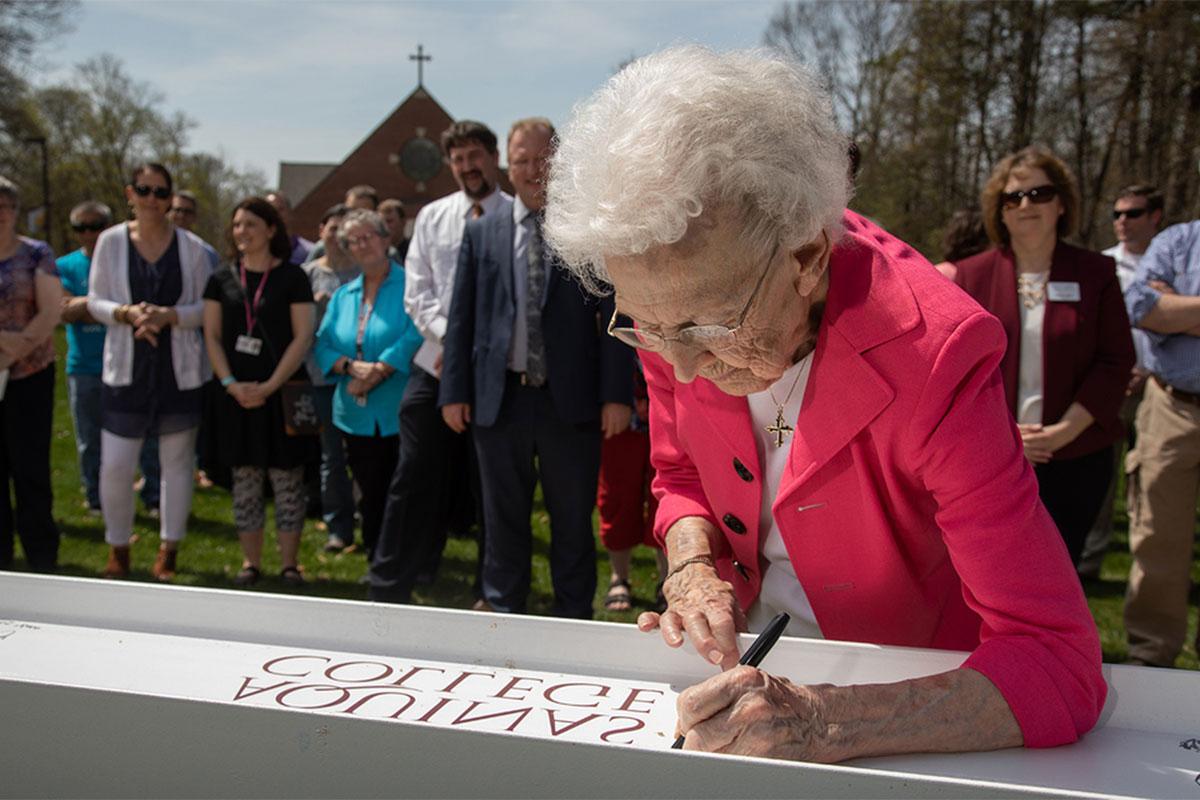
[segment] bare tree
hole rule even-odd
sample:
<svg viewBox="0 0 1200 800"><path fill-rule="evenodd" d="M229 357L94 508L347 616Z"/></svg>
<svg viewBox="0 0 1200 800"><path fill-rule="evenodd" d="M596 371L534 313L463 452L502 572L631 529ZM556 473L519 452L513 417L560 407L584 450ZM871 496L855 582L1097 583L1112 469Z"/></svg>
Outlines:
<svg viewBox="0 0 1200 800"><path fill-rule="evenodd" d="M982 0L965 4L919 0L905 4L876 0L851 2L787 2L772 15L764 35L766 43L820 71L834 99L839 119L864 153L855 204L928 253L934 253L944 223L956 209L973 203L995 162L1007 153L1036 141L1048 145L1076 171L1083 200L1080 240L1086 245L1103 246L1112 242L1107 212L1115 191L1134 180L1157 183L1165 190L1171 219L1189 218L1198 212L1200 135L1200 4L1150 0L1101 0L1085 3L1062 0Z"/></svg>

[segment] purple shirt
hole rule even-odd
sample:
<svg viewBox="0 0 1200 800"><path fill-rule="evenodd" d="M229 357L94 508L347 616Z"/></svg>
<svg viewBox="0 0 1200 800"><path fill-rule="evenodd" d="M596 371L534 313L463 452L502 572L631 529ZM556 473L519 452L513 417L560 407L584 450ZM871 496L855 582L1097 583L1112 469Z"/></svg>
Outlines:
<svg viewBox="0 0 1200 800"><path fill-rule="evenodd" d="M18 237L19 244L14 255L6 260L0 260L0 330L11 331L22 331L33 319L38 312L36 296L36 274L40 272L58 278L59 274L51 248L44 242L24 237ZM9 368L12 380L22 378L44 369L56 360L52 336L47 336L46 340Z"/></svg>
<svg viewBox="0 0 1200 800"><path fill-rule="evenodd" d="M291 240L293 248L290 258L290 262L296 264L302 264L306 263L314 245L313 242L293 234Z"/></svg>

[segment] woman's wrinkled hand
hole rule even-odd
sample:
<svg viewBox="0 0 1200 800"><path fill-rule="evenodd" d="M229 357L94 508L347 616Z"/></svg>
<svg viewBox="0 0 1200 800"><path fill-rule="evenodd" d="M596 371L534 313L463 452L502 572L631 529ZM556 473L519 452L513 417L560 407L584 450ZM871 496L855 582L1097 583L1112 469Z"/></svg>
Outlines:
<svg viewBox="0 0 1200 800"><path fill-rule="evenodd" d="M241 407L248 410L260 407L264 404L265 400L260 390L260 384L253 382L236 382L227 387L227 391Z"/></svg>
<svg viewBox="0 0 1200 800"><path fill-rule="evenodd" d="M0 353L14 360L18 360L24 353L29 344L30 340L22 331L0 331Z"/></svg>
<svg viewBox="0 0 1200 800"><path fill-rule="evenodd" d="M371 379L374 369L374 363L360 360L351 360L346 369L346 373L355 379L362 381L367 381Z"/></svg>
<svg viewBox="0 0 1200 800"><path fill-rule="evenodd" d="M662 586L669 607L661 615L654 612L645 612L638 617L639 630L646 632L658 629L668 646L679 648L686 638L702 658L727 670L737 665L739 654L737 646L737 632L747 630L746 620L738 604L731 584L721 579L714 568L699 563L686 567L669 578Z"/></svg>
<svg viewBox="0 0 1200 800"><path fill-rule="evenodd" d="M370 381L354 377L346 385L346 391L351 397L360 398L365 398L374 387Z"/></svg>
<svg viewBox="0 0 1200 800"><path fill-rule="evenodd" d="M822 686L801 686L749 666L738 666L685 690L677 699L678 720L676 735L686 734L684 749L752 756L831 763L845 757L833 750L826 738L827 728L823 715Z"/></svg>
<svg viewBox="0 0 1200 800"><path fill-rule="evenodd" d="M143 302L128 308L127 319L136 330L147 328L151 329L155 334L175 323L176 315L172 308L155 305Z"/></svg>
<svg viewBox="0 0 1200 800"><path fill-rule="evenodd" d="M1036 424L1019 424L1018 427L1022 440L1025 455L1032 464L1043 464L1049 462L1055 452L1073 441L1066 423L1060 422L1049 425Z"/></svg>

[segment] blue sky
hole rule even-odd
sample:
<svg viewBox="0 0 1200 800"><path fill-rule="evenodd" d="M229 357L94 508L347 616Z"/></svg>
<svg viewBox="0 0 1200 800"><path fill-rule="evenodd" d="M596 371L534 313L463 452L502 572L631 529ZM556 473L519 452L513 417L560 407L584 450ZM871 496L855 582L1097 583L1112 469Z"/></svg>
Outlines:
<svg viewBox="0 0 1200 800"><path fill-rule="evenodd" d="M623 60L676 42L695 41L720 49L757 46L778 0L607 2L524 0L481 2L315 2L308 0L85 0L72 17L73 30L42 48L38 73L50 82L68 77L75 62L105 52L118 56L136 79L150 83L166 95L165 111L183 111L199 124L190 135L191 148L220 153L237 166L262 169L270 183L277 179L279 161L340 161L416 86L416 68L408 58L419 42L434 59L425 66L425 86L453 116L477 118L502 133L513 119L538 114L562 123L572 107L599 86Z"/></svg>

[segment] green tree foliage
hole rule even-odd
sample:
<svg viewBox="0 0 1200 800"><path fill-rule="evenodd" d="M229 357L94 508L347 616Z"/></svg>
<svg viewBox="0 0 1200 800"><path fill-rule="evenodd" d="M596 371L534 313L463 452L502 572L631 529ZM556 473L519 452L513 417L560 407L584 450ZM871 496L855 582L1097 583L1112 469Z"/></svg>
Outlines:
<svg viewBox="0 0 1200 800"><path fill-rule="evenodd" d="M244 196L262 192L267 180L258 172L240 172L218 155L187 151L187 136L196 123L184 114L167 110L165 97L150 84L134 79L115 56L103 55L77 64L70 81L27 90L22 106L22 124L35 134L48 137L51 167L50 180L54 203L52 241L62 251L72 246L68 218L70 208L86 199L98 200L112 207L119 220L128 214L124 190L131 168L142 161L160 161L171 170L177 188L195 192L201 209L196 232L221 250L228 211ZM14 178L26 188L28 197L37 199L40 182L40 160L27 146L23 155L9 159Z"/></svg>
<svg viewBox="0 0 1200 800"><path fill-rule="evenodd" d="M1108 246L1113 240L1107 214L1116 190L1133 182L1153 182L1165 191L1169 221L1195 218L1200 212L1200 45L1200 4L1147 0L981 0L977 2L862 0L855 2L790 2L778 8L765 30L765 43L815 67L824 76L845 130L858 144L863 155L854 204L938 261L942 229L954 210L975 203L992 166L1009 152L1036 141L1048 145L1072 167L1079 181L1083 203L1079 240L1090 247Z"/></svg>

